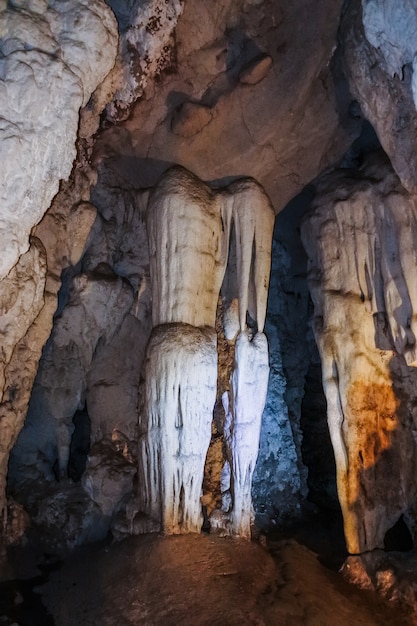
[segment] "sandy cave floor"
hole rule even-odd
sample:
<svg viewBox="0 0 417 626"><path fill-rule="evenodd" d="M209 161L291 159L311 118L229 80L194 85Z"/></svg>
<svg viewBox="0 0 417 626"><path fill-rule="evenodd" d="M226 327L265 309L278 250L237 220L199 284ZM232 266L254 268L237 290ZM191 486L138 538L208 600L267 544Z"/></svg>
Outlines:
<svg viewBox="0 0 417 626"><path fill-rule="evenodd" d="M259 543L210 535L196 535L165 537L150 535L129 538L119 543L86 546L78 550L58 566L50 570L47 581L39 579L36 591L51 617L25 605L25 594L14 587L15 605L17 596L21 605L13 615L0 610L0 625L39 626L181 626L215 625L230 626L407 626L415 623L398 609L381 600L374 593L362 591L345 582L337 571L345 555L342 541L333 526L302 526L287 536L268 537L267 548ZM1 582L0 595L7 588Z"/></svg>

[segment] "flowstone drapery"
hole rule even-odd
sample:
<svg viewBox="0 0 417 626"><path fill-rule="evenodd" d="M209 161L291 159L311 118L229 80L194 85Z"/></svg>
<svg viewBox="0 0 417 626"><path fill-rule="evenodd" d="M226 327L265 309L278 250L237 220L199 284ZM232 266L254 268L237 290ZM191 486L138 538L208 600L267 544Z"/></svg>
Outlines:
<svg viewBox="0 0 417 626"><path fill-rule="evenodd" d="M202 524L201 494L206 454L210 442L212 417L217 388L217 341L215 325L219 294L222 290L228 315L227 334L231 341L236 340L235 366L230 383L230 392L224 396L225 415L224 432L227 451L230 496L220 515L229 532L249 537L252 511L250 490L253 472L257 456L262 412L265 402L269 371L267 340L263 333L270 268L270 256L274 214L270 201L258 183L248 178L237 180L226 189L214 190L180 166L167 171L150 195L147 211L147 224L150 252L153 328L143 369L140 399L138 497L139 510L158 524L165 533L199 532Z"/></svg>

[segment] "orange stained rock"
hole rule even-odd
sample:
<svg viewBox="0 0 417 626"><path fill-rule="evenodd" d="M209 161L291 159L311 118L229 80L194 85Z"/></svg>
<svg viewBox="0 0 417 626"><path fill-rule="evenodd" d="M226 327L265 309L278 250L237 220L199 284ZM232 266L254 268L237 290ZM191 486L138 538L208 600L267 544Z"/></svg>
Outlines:
<svg viewBox="0 0 417 626"><path fill-rule="evenodd" d="M390 383L381 383L367 382L356 380L350 386L347 393L347 406L349 413L349 441L355 443L353 447L358 456L357 460L360 468L366 469L374 465L383 451L391 447L391 434L398 426L397 412L399 407L399 402ZM354 462L354 458L350 458L350 463Z"/></svg>

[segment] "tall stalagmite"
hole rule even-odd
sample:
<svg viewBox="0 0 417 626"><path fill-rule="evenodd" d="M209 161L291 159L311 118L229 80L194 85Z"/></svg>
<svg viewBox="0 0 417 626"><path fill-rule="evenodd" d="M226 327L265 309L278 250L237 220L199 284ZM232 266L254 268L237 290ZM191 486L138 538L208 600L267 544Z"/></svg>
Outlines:
<svg viewBox="0 0 417 626"><path fill-rule="evenodd" d="M232 533L249 536L251 516L251 481L258 450L261 417L265 401L269 370L266 338L263 334L270 266L270 255L274 212L262 188L253 179L243 179L232 183L227 190L213 190L183 168L173 167L164 175L150 196L147 213L153 304L153 329L144 365L139 420L139 509L158 522L166 533L198 532L202 526L201 495L205 459L210 440L212 415L216 397L217 371L217 344L215 326L217 304L228 263L231 234L235 230L236 262L229 284L233 285L238 304L236 366L232 378L230 399L225 399L226 416L225 429L230 469L231 510L224 511ZM253 322L253 329L247 327L247 315ZM255 396L256 402L248 401Z"/></svg>
<svg viewBox="0 0 417 626"><path fill-rule="evenodd" d="M303 241L309 256L309 281L315 309L314 329L322 360L324 388L327 400L329 428L336 461L338 492L342 510L348 551L358 553L384 547L384 535L403 515L412 533L416 538L417 453L414 433L416 429L415 410L417 311L415 270L417 249L416 232L417 209L416 198L406 192L384 157L371 157L359 176L345 172L331 175L319 187L314 209L303 224Z"/></svg>

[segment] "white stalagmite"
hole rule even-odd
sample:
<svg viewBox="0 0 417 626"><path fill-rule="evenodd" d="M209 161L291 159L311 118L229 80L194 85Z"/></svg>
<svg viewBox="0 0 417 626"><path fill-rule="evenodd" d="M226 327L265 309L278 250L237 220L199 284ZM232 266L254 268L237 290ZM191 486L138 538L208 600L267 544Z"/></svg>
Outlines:
<svg viewBox="0 0 417 626"><path fill-rule="evenodd" d="M184 532L199 532L203 522L200 500L204 469L204 463L211 435L212 412L216 397L217 367L216 333L212 328L197 328L187 324L173 323L154 328L149 344L145 365L146 375L142 398L144 409L140 412L139 461L139 501L141 510L156 521L161 520L162 530L169 535Z"/></svg>
<svg viewBox="0 0 417 626"><path fill-rule="evenodd" d="M238 334L235 351L235 369L232 376L230 394L225 393L223 399L226 416L224 431L230 469L230 491L232 506L230 517L230 531L234 534L250 538L250 528L253 518L251 493L252 479L258 454L262 415L266 399L269 373L268 356L268 345L266 337L263 333L258 333L251 340L247 330Z"/></svg>
<svg viewBox="0 0 417 626"><path fill-rule="evenodd" d="M231 317L237 299L238 324L233 325L240 329L235 345L235 366L230 383L230 392L223 395L223 401L226 417L224 431L229 469L229 492L225 498L223 506L225 514L221 523L228 532L249 538L253 517L251 491L252 479L258 454L262 416L266 399L269 375L267 338L263 333L265 321L271 259L271 243L274 220L274 213L268 198L259 185L253 179L244 179L232 183L225 193L224 212L227 225L227 239L232 241L236 249L234 254L230 251L226 285L226 300L233 304L226 312L226 317ZM247 328L247 316L248 312L255 327L255 334ZM231 326L229 318L226 325ZM232 228L234 237L230 237Z"/></svg>
<svg viewBox="0 0 417 626"><path fill-rule="evenodd" d="M138 502L140 511L153 520L167 533L199 532L202 522L200 501L206 453L210 442L212 415L216 397L217 373L217 343L215 327L217 304L227 265L231 264L226 291L237 306L229 308L230 316L239 318L231 324L239 332L236 344L236 364L231 383L231 396L226 402L225 435L230 476L231 507L222 517L232 533L249 537L252 517L251 483L258 452L261 420L266 397L269 370L267 341L263 331L266 309L274 212L265 192L254 179L244 178L233 183L226 189L214 190L179 166L167 171L150 195L147 216L152 292L153 329L143 370L139 417L139 445ZM247 329L247 314L257 330ZM144 522L143 529L150 528L149 522ZM231 240L234 248L229 259Z"/></svg>

